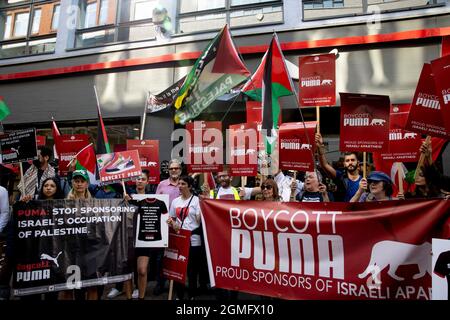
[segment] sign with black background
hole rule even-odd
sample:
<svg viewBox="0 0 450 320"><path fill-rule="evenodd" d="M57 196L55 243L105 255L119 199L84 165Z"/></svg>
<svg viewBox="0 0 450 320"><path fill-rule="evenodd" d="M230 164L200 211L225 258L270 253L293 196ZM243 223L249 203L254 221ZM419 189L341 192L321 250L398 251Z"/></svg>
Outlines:
<svg viewBox="0 0 450 320"><path fill-rule="evenodd" d="M0 135L0 145L2 160L3 163L8 164L21 162L25 162L29 160L33 160L37 158L36 132L34 128L24 130L12 132L6 134Z"/></svg>

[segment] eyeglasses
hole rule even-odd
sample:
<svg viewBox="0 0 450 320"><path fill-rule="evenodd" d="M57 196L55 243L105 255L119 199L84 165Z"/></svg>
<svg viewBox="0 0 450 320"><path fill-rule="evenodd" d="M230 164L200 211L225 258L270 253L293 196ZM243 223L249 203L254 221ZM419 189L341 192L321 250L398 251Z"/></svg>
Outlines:
<svg viewBox="0 0 450 320"><path fill-rule="evenodd" d="M271 190L272 188L272 186L270 185L262 185L261 188L261 190L265 190L266 189Z"/></svg>
<svg viewBox="0 0 450 320"><path fill-rule="evenodd" d="M174 168L170 168L167 170L177 170L182 169L180 167L176 167Z"/></svg>

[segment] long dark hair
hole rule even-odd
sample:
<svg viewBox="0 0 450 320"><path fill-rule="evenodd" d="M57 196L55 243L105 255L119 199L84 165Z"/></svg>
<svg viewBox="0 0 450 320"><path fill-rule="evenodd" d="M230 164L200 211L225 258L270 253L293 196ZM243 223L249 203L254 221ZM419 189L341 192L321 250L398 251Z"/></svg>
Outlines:
<svg viewBox="0 0 450 320"><path fill-rule="evenodd" d="M43 181L39 192L38 199L41 200L45 200L47 199L44 194L43 192L44 186L47 181L51 180L55 183L56 187L56 191L54 195L53 194L53 199L64 199L65 197L64 193L61 187L60 179L56 177L50 177L48 178L47 178Z"/></svg>

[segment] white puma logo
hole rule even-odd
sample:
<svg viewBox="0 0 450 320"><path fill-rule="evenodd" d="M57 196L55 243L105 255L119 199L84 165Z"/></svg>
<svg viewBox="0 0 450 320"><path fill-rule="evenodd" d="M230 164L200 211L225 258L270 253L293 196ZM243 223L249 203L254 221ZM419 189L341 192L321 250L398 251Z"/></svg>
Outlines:
<svg viewBox="0 0 450 320"><path fill-rule="evenodd" d="M380 241L373 246L370 261L364 272L358 275L359 278L365 278L370 272L374 283L379 284L381 283L379 276L382 270L386 268L389 265L388 275L395 280L401 281L405 279L394 274L400 265L406 265L417 264L420 272L414 275L412 279L417 279L423 277L427 272L431 277L431 245L429 242L425 242L420 245L416 245L393 241L385 240L387 241Z"/></svg>
<svg viewBox="0 0 450 320"><path fill-rule="evenodd" d="M62 252L61 250L54 259L53 257L52 257L47 254L43 253L42 255L41 253L40 259L43 260L47 260L52 261L57 265L55 266L59 267L59 264L57 260Z"/></svg>

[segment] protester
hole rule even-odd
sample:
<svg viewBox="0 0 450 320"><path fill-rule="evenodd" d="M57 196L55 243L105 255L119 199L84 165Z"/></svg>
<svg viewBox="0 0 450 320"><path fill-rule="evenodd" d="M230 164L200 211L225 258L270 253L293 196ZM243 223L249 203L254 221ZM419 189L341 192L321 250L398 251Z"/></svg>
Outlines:
<svg viewBox="0 0 450 320"><path fill-rule="evenodd" d="M62 190L60 180L56 177L49 177L43 181L38 197L38 200L47 200L60 199L64 199L64 191Z"/></svg>
<svg viewBox="0 0 450 320"><path fill-rule="evenodd" d="M190 300L194 299L197 294L197 284L201 269L202 260L206 258L201 249L202 242L200 234L201 230L200 224L201 222L201 216L199 198L192 194L193 180L190 176L182 176L179 180L179 188L181 195L175 199L173 201L170 207L170 216L167 222L176 232L181 229L191 231L190 245L187 272L188 284L188 296ZM184 299L184 285L176 282L175 287L178 299Z"/></svg>
<svg viewBox="0 0 450 320"><path fill-rule="evenodd" d="M303 187L303 182L296 179L294 180L292 176L285 175L280 169L277 174L274 176L274 180L277 184L279 190L279 194L283 202L294 201L295 197L302 191Z"/></svg>
<svg viewBox="0 0 450 320"><path fill-rule="evenodd" d="M253 196L261 192L261 187L248 188L244 187L236 188L231 185L231 177L229 174L228 170L224 169L224 171L218 173L217 178L219 182L219 187L213 190L210 190L208 185L205 183L202 188L204 196L208 195L212 199L218 199L239 200L243 199L248 200Z"/></svg>
<svg viewBox="0 0 450 320"><path fill-rule="evenodd" d="M297 200L301 202L330 202L330 199L327 190L326 186L322 182L322 177L318 171L307 171L305 175L304 186L304 192L300 195L298 195Z"/></svg>
<svg viewBox="0 0 450 320"><path fill-rule="evenodd" d="M359 202L380 201L393 200L392 193L393 195L393 183L391 179L388 175L383 172L379 171L374 171L369 174L368 179L361 179L358 191L355 194L349 202ZM369 193L364 191L369 187Z"/></svg>
<svg viewBox="0 0 450 320"><path fill-rule="evenodd" d="M336 201L343 201L345 202L350 201L355 194L358 190L360 182L362 178L359 167L359 162L356 153L352 152L346 153L344 155L344 171L334 169L329 163L325 155L325 150L322 137L320 133L316 133L315 140L317 147L319 157L319 161L322 168L331 178L336 180L338 189L342 187L345 191L345 194L341 195L336 194Z"/></svg>
<svg viewBox="0 0 450 320"><path fill-rule="evenodd" d="M282 201L282 199L280 195L279 196L278 186L276 182L272 179L267 179L262 183L261 188L263 197L262 201L278 201L278 202Z"/></svg>
<svg viewBox="0 0 450 320"><path fill-rule="evenodd" d="M9 219L10 219L9 210L9 198L7 190L2 186L0 186L0 233L2 233L8 223Z"/></svg>
<svg viewBox="0 0 450 320"><path fill-rule="evenodd" d="M55 170L49 163L52 153L50 149L44 146L38 146L38 159L33 161L33 163L24 174L23 178L18 185L19 192L23 192L22 197L23 200L35 199L36 198L44 180L49 177L57 176Z"/></svg>

